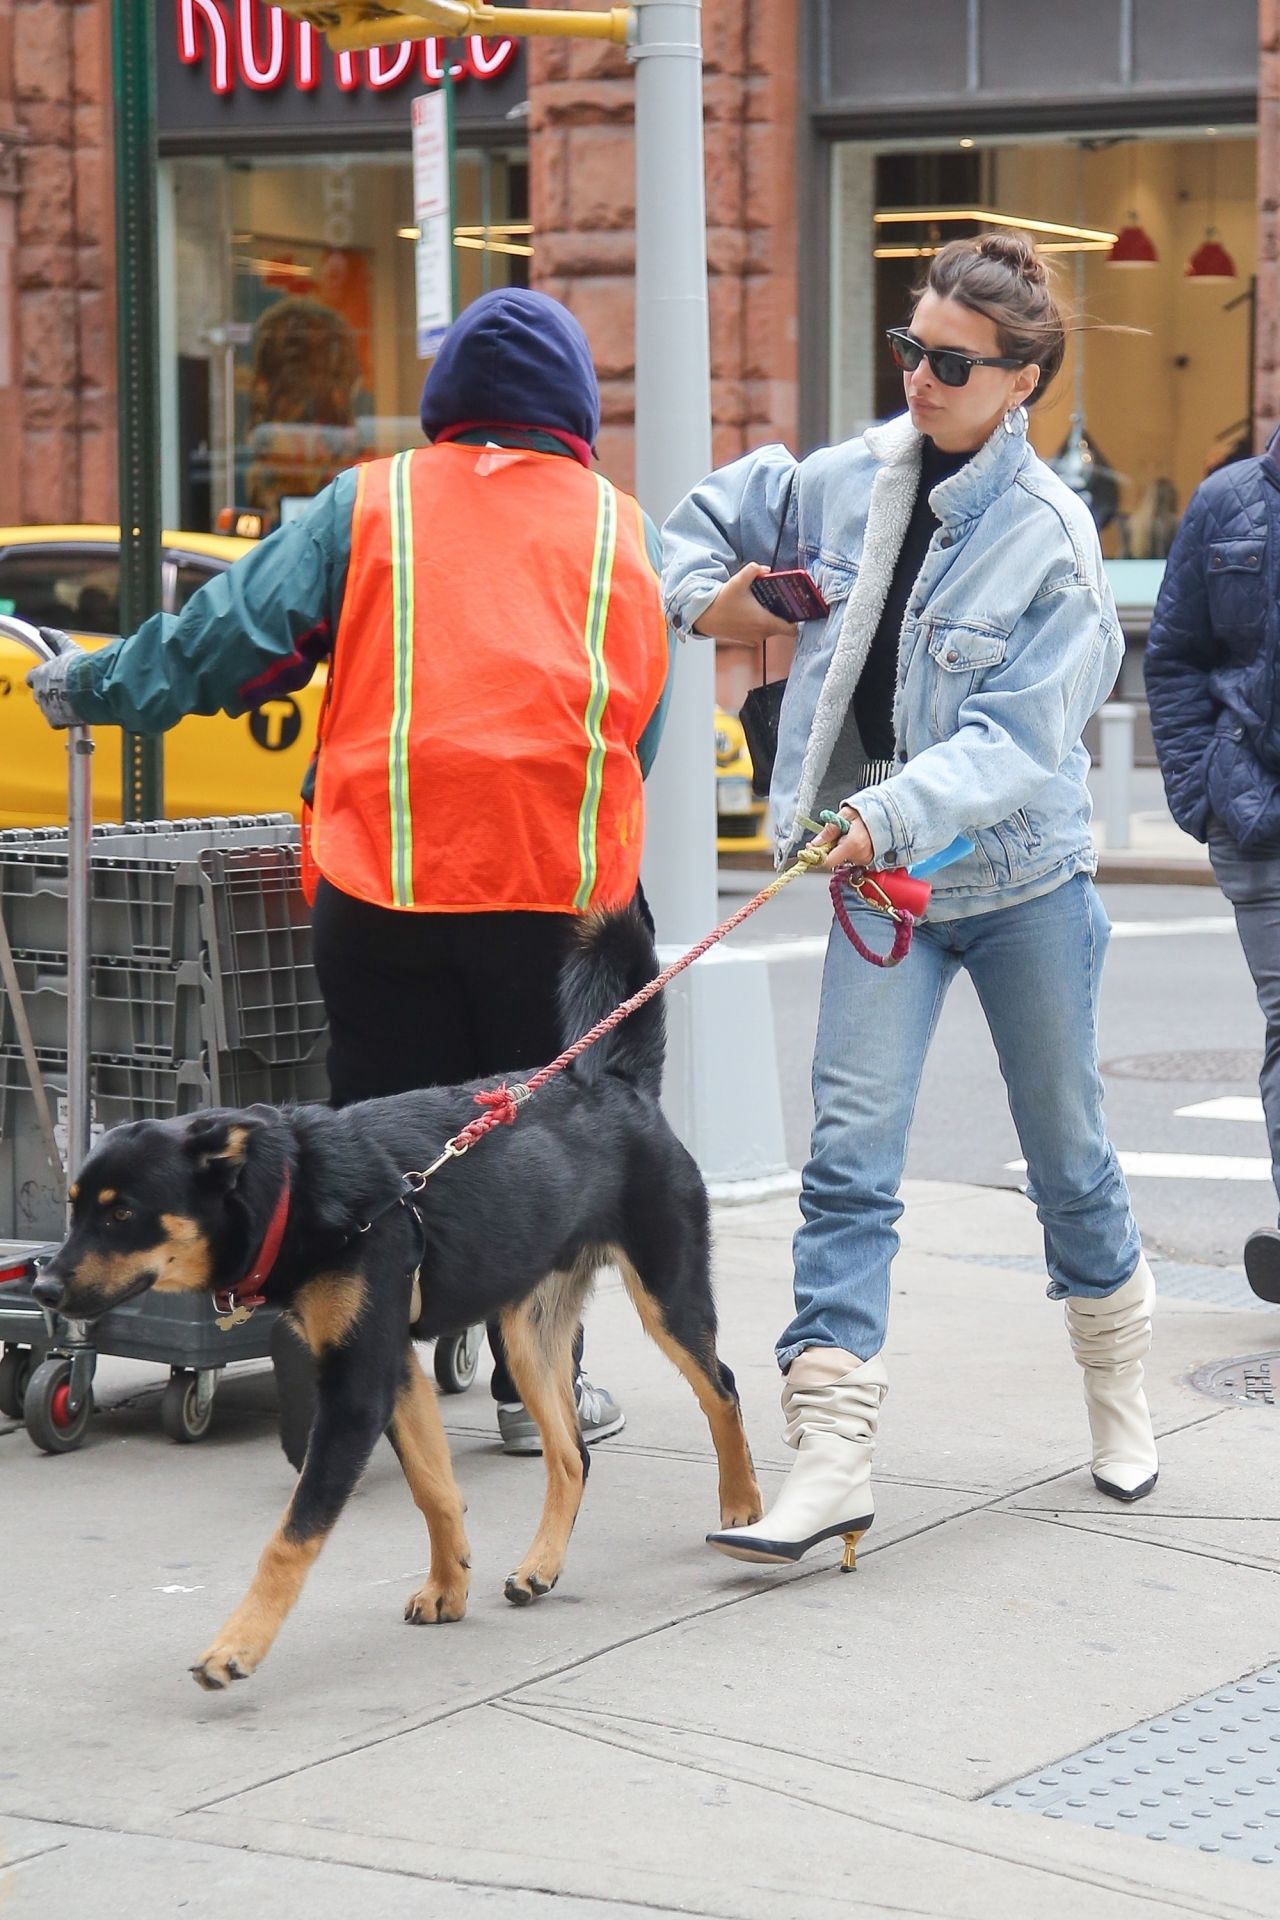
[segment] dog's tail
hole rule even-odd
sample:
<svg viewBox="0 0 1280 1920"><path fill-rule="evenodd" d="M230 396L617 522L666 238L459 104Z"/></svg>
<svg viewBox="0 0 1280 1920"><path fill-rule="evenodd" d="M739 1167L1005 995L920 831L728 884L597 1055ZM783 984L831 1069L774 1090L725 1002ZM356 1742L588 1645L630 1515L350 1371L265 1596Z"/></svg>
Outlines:
<svg viewBox="0 0 1280 1920"><path fill-rule="evenodd" d="M580 922L576 941L562 969L559 988L561 1027L566 1045L571 1044L656 976L659 967L647 907L635 902L624 909L589 915ZM632 1081L657 1097L660 1092L665 1045L665 1018L661 994L654 997L581 1055L576 1071L592 1078L607 1070Z"/></svg>

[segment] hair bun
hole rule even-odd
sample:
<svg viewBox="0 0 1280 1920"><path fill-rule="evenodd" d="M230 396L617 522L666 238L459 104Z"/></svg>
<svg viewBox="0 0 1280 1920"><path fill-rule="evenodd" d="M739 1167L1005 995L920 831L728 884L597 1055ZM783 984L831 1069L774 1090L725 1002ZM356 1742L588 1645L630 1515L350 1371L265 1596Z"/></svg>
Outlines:
<svg viewBox="0 0 1280 1920"><path fill-rule="evenodd" d="M1037 252L1031 238L1025 233L1008 229L982 235L977 242L977 251L982 256L996 261L1035 284L1046 285L1049 277L1045 262Z"/></svg>

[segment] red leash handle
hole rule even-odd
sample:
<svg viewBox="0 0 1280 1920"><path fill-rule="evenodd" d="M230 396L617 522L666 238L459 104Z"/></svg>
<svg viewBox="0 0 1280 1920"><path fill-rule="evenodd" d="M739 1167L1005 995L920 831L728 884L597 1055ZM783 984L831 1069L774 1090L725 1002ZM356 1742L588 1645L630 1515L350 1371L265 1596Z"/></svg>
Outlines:
<svg viewBox="0 0 1280 1920"><path fill-rule="evenodd" d="M836 919L855 950L868 964L887 969L899 965L909 951L916 921L923 915L931 893L930 884L903 871L839 869L831 875L830 894ZM844 897L846 885L880 911L890 910L895 926L893 943L888 955L879 955L867 946L855 928Z"/></svg>

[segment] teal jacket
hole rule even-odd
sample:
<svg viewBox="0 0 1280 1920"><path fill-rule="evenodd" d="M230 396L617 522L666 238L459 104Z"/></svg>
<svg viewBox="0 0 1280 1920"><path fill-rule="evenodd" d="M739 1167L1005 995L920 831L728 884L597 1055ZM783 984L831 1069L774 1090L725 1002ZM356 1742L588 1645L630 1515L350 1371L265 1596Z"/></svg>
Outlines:
<svg viewBox="0 0 1280 1920"><path fill-rule="evenodd" d="M303 515L287 523L198 590L179 614L155 614L132 634L81 658L70 671L65 692L86 723L119 725L139 734L163 733L187 715L225 712L233 717L304 686L332 650L337 633L350 559L357 470L348 468L318 495ZM662 697L636 748L646 776L657 751L671 692L675 642L668 631L668 673ZM484 432L460 437L480 443L490 440L570 455L548 435ZM661 565L661 537L645 515L646 547L656 573Z"/></svg>

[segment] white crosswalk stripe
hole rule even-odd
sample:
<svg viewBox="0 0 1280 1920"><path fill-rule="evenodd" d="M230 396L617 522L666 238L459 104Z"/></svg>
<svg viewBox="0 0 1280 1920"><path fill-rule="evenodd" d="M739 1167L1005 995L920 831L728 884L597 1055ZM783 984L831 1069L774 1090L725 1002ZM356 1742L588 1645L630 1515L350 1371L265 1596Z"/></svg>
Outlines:
<svg viewBox="0 0 1280 1920"><path fill-rule="evenodd" d="M1175 1109L1176 1117L1265 1123L1265 1116L1260 1096L1223 1096Z"/></svg>
<svg viewBox="0 0 1280 1920"><path fill-rule="evenodd" d="M1129 1152L1117 1150L1117 1157L1127 1178L1271 1182L1271 1160L1262 1158L1155 1152ZM1026 1173L1026 1161L1019 1160L1005 1163L1007 1170Z"/></svg>

